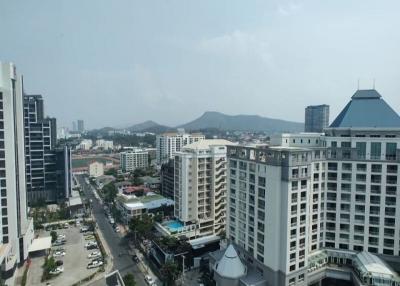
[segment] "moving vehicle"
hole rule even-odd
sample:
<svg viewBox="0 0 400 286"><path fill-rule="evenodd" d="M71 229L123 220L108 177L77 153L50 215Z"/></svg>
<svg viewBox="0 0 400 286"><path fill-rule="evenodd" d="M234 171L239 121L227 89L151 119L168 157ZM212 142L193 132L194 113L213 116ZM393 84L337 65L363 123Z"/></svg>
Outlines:
<svg viewBox="0 0 400 286"><path fill-rule="evenodd" d="M147 275L146 274L145 279L146 283L151 286L156 285L154 280L151 276Z"/></svg>

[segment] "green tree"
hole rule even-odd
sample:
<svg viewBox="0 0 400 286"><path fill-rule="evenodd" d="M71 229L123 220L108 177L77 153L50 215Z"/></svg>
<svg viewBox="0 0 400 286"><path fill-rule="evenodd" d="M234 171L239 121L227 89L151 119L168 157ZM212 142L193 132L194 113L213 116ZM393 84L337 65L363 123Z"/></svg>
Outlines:
<svg viewBox="0 0 400 286"><path fill-rule="evenodd" d="M132 183L134 186L138 186L143 185L143 180L139 177L137 177L135 176L132 181Z"/></svg>
<svg viewBox="0 0 400 286"><path fill-rule="evenodd" d="M51 231L50 234L51 238L51 242L54 243L57 239L58 235L57 237L57 232L55 231Z"/></svg>
<svg viewBox="0 0 400 286"><path fill-rule="evenodd" d="M115 199L118 192L114 184L114 183L111 182L103 187L102 191L103 191L105 201L108 202L113 203Z"/></svg>
<svg viewBox="0 0 400 286"><path fill-rule="evenodd" d="M111 168L107 170L103 173L106 175L110 175L116 177L118 176L118 172L117 169L113 168Z"/></svg>
<svg viewBox="0 0 400 286"><path fill-rule="evenodd" d="M141 218L132 218L132 219L129 224L129 229L130 227L131 232L137 232L137 234L141 237L149 237L150 232L154 225L153 219L147 214L143 214Z"/></svg>
<svg viewBox="0 0 400 286"><path fill-rule="evenodd" d="M136 282L133 274L129 273L130 274L126 274L123 278L123 279L125 286L136 286Z"/></svg>
<svg viewBox="0 0 400 286"><path fill-rule="evenodd" d="M164 281L168 286L176 284L175 283L175 282L178 278L181 272L178 265L174 262L167 262L162 266L160 271L164 278Z"/></svg>

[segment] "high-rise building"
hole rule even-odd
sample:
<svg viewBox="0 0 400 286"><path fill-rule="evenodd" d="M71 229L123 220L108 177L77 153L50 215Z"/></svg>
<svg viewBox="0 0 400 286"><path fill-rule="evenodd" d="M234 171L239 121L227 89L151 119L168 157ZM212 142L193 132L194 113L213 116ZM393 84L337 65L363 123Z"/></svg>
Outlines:
<svg viewBox="0 0 400 286"><path fill-rule="evenodd" d="M315 132L319 133L323 132L324 128L328 127L329 125L329 105L317 105L313 106L310 106L306 107L305 112L305 132Z"/></svg>
<svg viewBox="0 0 400 286"><path fill-rule="evenodd" d="M22 78L17 77L15 66L10 63L0 63L0 175L0 194L1 198L0 203L1 212L0 231L0 262L2 273L2 278L6 279L14 274L17 264L22 262L27 258L28 252L28 248L33 239L33 221L27 217L26 193L25 160L24 139L24 125L22 83Z"/></svg>
<svg viewBox="0 0 400 286"><path fill-rule="evenodd" d="M30 204L34 203L40 200L56 202L57 198L56 189L56 155L54 151L56 144L56 118L44 118L44 107L42 95L24 95L25 150L26 166L27 197Z"/></svg>
<svg viewBox="0 0 400 286"><path fill-rule="evenodd" d="M173 199L174 197L174 161L175 160L171 159L169 161L161 166L160 174L161 186L161 195L168 198Z"/></svg>
<svg viewBox="0 0 400 286"><path fill-rule="evenodd" d="M78 130L77 123L78 122L74 121L72 123L72 130L73 132L77 132Z"/></svg>
<svg viewBox="0 0 400 286"><path fill-rule="evenodd" d="M182 130L178 131L180 132L175 132L165 133L156 137L156 147L157 151L156 158L157 164L162 165L160 164L167 163L169 159L173 159L176 152L179 152L183 146L205 139L205 137L203 134L197 133L190 134L186 133Z"/></svg>
<svg viewBox="0 0 400 286"><path fill-rule="evenodd" d="M77 120L77 131L82 133L83 132L85 131L84 126L84 121L82 120Z"/></svg>
<svg viewBox="0 0 400 286"><path fill-rule="evenodd" d="M174 189L175 215L185 226L196 225L196 230L193 238L211 235L218 235L225 231L226 220L226 153L227 145L233 144L227 140L217 139L211 140L201 140L187 145L180 151L175 154L174 165L175 178L174 181L175 186Z"/></svg>
<svg viewBox="0 0 400 286"><path fill-rule="evenodd" d="M72 191L72 160L71 147L64 145L66 146L59 147L55 149L56 159L56 167L57 189L57 195L59 199L70 198Z"/></svg>
<svg viewBox="0 0 400 286"><path fill-rule="evenodd" d="M146 150L137 148L132 148L134 149L128 151L122 152L120 154L120 166L123 172L129 172L133 171L138 168L147 168L149 165L149 160L148 153Z"/></svg>
<svg viewBox="0 0 400 286"><path fill-rule="evenodd" d="M239 146L228 146L229 175L228 180L228 236L250 268L262 275L268 285L317 285L324 278L358 281L355 285L398 285L400 281L398 274L385 262L400 263L400 203L399 199L400 175L400 117L381 97L375 90L358 90L347 105L323 134L284 134L271 140L271 146L258 148Z"/></svg>

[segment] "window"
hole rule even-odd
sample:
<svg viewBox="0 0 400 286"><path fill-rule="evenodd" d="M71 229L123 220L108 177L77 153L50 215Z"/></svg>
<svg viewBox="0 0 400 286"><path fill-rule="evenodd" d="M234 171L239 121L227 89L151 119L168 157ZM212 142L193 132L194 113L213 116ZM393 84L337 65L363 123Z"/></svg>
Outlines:
<svg viewBox="0 0 400 286"><path fill-rule="evenodd" d="M371 145L371 159L380 159L381 155L381 143L379 142L372 142Z"/></svg>
<svg viewBox="0 0 400 286"><path fill-rule="evenodd" d="M356 142L356 146L357 156L358 159L365 159L366 151L366 142Z"/></svg>
<svg viewBox="0 0 400 286"><path fill-rule="evenodd" d="M396 154L397 144L395 143L386 143L386 159L389 160L396 160Z"/></svg>

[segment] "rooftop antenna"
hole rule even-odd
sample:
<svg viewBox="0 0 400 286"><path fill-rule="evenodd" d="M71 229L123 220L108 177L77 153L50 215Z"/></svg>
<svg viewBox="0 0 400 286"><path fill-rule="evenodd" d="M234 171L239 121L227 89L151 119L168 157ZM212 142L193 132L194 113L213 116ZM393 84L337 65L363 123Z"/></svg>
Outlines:
<svg viewBox="0 0 400 286"><path fill-rule="evenodd" d="M375 91L375 77L373 80L373 88Z"/></svg>
<svg viewBox="0 0 400 286"><path fill-rule="evenodd" d="M358 79L357 90L361 89L360 88L360 79Z"/></svg>

